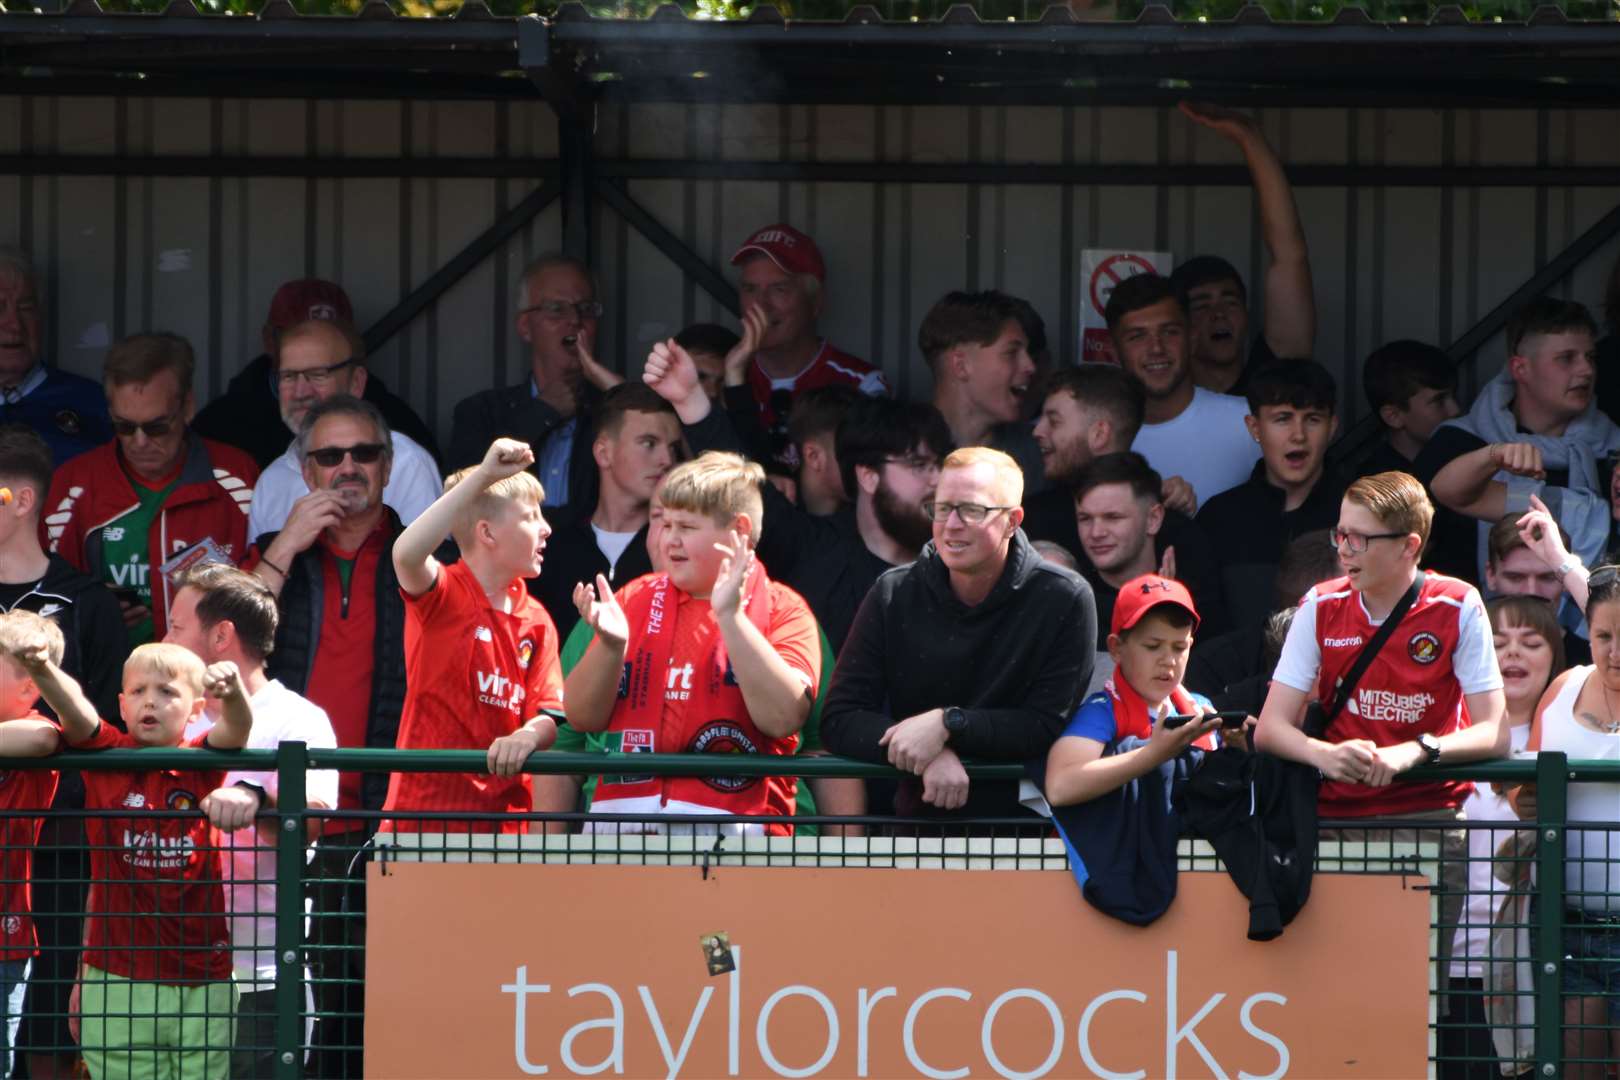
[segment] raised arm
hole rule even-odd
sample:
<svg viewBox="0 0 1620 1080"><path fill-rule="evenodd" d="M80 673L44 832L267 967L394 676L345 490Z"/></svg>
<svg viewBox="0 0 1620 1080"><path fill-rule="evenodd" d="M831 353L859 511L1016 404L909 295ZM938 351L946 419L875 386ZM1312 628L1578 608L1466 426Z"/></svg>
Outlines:
<svg viewBox="0 0 1620 1080"><path fill-rule="evenodd" d="M1219 106L1182 102L1179 110L1193 121L1215 131L1235 144L1242 152L1250 172L1260 214L1262 236L1269 258L1264 287L1264 338L1276 357L1296 359L1313 357L1316 316L1314 293L1306 239L1293 194L1280 160L1251 117Z"/></svg>
<svg viewBox="0 0 1620 1080"><path fill-rule="evenodd" d="M733 531L728 547L718 545L724 556L711 597L711 605L751 721L765 735L779 739L797 733L807 720L814 696L814 686L806 684L804 674L790 665L741 608L742 589L756 562L746 538Z"/></svg>
<svg viewBox="0 0 1620 1080"><path fill-rule="evenodd" d="M1506 512L1508 489L1506 484L1492 478L1500 471L1536 479L1545 479L1545 472L1539 448L1530 443L1491 443L1460 455L1438 470L1431 483L1431 489L1438 501L1455 512L1489 522L1496 522Z"/></svg>
<svg viewBox="0 0 1620 1080"><path fill-rule="evenodd" d="M469 509L476 498L491 484L522 471L534 462L534 454L528 444L515 440L503 438L494 441L473 473L445 492L425 511L406 527L395 541L392 558L401 586L409 595L420 596L432 587L437 578L440 565L432 553L444 540L459 517Z"/></svg>
<svg viewBox="0 0 1620 1080"><path fill-rule="evenodd" d="M606 731L611 718L628 643L628 622L604 575L597 574L596 584L580 583L575 587L573 598L581 617L594 631L595 636L582 658L564 680L568 724L579 732L592 733Z"/></svg>
<svg viewBox="0 0 1620 1080"><path fill-rule="evenodd" d="M101 722L94 705L84 693L78 681L64 672L50 659L49 648L42 636L26 642L12 654L28 673L45 701L56 714L62 725L62 732L69 743L85 742L95 736Z"/></svg>
<svg viewBox="0 0 1620 1080"><path fill-rule="evenodd" d="M208 666L204 675L204 687L206 695L219 701L221 705L220 717L208 734L207 741L209 748L219 750L236 750L246 746L253 724L253 715L250 703L236 665L229 661L220 661Z"/></svg>
<svg viewBox="0 0 1620 1080"><path fill-rule="evenodd" d="M1518 519L1519 535L1529 549L1549 567L1556 571L1567 567L1559 581L1577 608L1584 612L1589 598L1589 570L1567 550L1560 534L1560 529L1547 507L1538 496L1532 494L1529 499L1530 510Z"/></svg>
<svg viewBox="0 0 1620 1080"><path fill-rule="evenodd" d="M51 755L62 745L61 731L48 720L23 718L8 721L0 725L0 757L39 757Z"/></svg>

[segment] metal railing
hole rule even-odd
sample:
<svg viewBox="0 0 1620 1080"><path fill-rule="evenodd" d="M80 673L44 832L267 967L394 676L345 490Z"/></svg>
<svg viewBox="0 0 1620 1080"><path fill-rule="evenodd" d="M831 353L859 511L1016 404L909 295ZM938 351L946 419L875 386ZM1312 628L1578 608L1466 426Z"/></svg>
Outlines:
<svg viewBox="0 0 1620 1080"><path fill-rule="evenodd" d="M0 759L0 770L33 769L146 771L156 769L275 772L280 790L276 807L263 811L252 857L274 853L275 908L274 925L274 1021L259 1028L274 1044L250 1045L278 1078L359 1075L364 984L364 864L368 859L705 863L733 859L733 864L1053 869L1065 866L1063 850L1044 818L1031 817L965 821L902 819L884 815L800 818L799 823L863 826L869 837L751 837L716 844L713 835L649 844L637 837L572 832L581 821L612 822L606 815L533 813L526 815L408 812L390 814L402 831L418 822L414 841L376 846L372 836L383 816L375 812L310 809L305 797L306 770L484 773L484 751L319 750L288 742L268 751L140 750L61 754L48 759ZM1411 770L1403 779L1456 779L1538 785L1535 823L1484 823L1472 827L1535 835L1533 902L1528 922L1534 983L1534 1076L1564 1076L1566 934L1580 931L1566 911L1570 784L1620 782L1620 763L1569 761L1560 753L1542 753L1537 759ZM890 768L837 758L728 755L541 753L527 762L528 773L582 775L627 771L644 776L768 777L894 779ZM76 820L196 817L196 810L131 807L117 810L58 811L46 816L61 824ZM1404 871L1412 863L1336 853L1330 862L1325 844L1317 863L1323 870ZM969 765L975 781L1012 781L1024 776L1021 765ZM1215 869L1218 865L1208 847L1183 841L1183 868ZM1607 860L1620 861L1620 805L1613 820L1583 824L1608 829ZM1395 822L1324 822L1345 832L1400 825ZM747 819L707 816L658 820L715 825ZM220 842L224 860L247 853L225 836ZM71 1053L78 1047L29 1045L24 1052ZM1434 929L1442 936L1455 934L1458 926L1441 918ZM501 835L502 827L521 826L526 836ZM45 948L79 951L75 940ZM1404 823L1434 831L1436 821ZM136 914L102 910L101 919ZM1620 922L1604 930L1620 939ZM64 878L56 886L88 883ZM255 884L239 877L226 885Z"/></svg>

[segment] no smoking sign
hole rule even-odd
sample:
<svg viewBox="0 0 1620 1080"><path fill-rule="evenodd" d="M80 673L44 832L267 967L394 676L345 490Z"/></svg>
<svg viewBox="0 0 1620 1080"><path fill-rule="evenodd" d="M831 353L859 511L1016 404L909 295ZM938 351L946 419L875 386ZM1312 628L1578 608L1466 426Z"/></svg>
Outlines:
<svg viewBox="0 0 1620 1080"><path fill-rule="evenodd" d="M1081 305L1081 359L1088 362L1116 362L1107 330L1104 311L1113 290L1119 283L1140 274L1169 274L1173 262L1169 252L1084 250L1081 261L1082 278L1086 283L1086 299Z"/></svg>

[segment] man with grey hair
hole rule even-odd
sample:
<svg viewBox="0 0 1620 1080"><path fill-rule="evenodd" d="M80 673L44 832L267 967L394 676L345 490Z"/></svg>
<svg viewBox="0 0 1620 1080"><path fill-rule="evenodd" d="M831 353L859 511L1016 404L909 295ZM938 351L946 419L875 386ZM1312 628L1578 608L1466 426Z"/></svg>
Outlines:
<svg viewBox="0 0 1620 1080"><path fill-rule="evenodd" d="M593 355L601 304L597 301L595 281L588 265L569 256L551 253L536 260L525 269L519 290L516 326L519 337L529 350L530 370L527 378L513 386L480 391L455 406L447 467L453 470L480 462L493 440L504 437L526 442L537 456L533 467L545 490L545 506L596 504L598 471L592 452L594 430L591 418L600 395L584 378L580 355Z"/></svg>
<svg viewBox="0 0 1620 1080"><path fill-rule="evenodd" d="M78 454L109 441L112 436L106 401L101 387L95 381L43 364L43 307L38 293L37 276L29 255L16 247L0 247L0 423L22 423L38 432L46 441L57 465Z"/></svg>
<svg viewBox="0 0 1620 1080"><path fill-rule="evenodd" d="M376 406L350 395L335 395L307 408L294 446L309 493L296 500L280 531L258 537L242 568L257 573L278 597L279 619L267 674L327 711L341 748L393 748L405 696L404 609L391 551L404 526L383 499L393 462L389 427ZM362 1076L363 971L357 944L363 940L363 883L355 884L344 907L351 860L376 825L373 820L348 818L325 821L309 871L315 882L310 938L319 948L312 954L318 1022L311 1076ZM339 782L339 810L378 810L383 805L389 774L342 773Z"/></svg>
<svg viewBox="0 0 1620 1080"><path fill-rule="evenodd" d="M275 375L281 419L293 435L299 433L306 414L315 404L343 394L362 398L368 377L363 340L349 323L332 319L313 319L285 328L277 338ZM408 524L434 501L442 491L442 481L432 455L408 435L396 431L389 434L389 452L393 463L382 499ZM294 446L290 446L267 466L258 481L249 517L250 538L283 528L296 500L312 492L303 475L303 462Z"/></svg>

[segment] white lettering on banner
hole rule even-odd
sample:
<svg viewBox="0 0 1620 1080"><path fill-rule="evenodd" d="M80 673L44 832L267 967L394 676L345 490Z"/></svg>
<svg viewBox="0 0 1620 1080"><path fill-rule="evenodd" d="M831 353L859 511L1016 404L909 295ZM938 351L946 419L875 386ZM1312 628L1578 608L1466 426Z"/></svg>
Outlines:
<svg viewBox="0 0 1620 1080"><path fill-rule="evenodd" d="M1060 1005L1050 994L1033 987L1011 987L992 1000L979 1018L982 1053L991 1070L1008 1080L1040 1080L1048 1075L1075 1076L1077 1068L1061 1067L1067 1023ZM844 1021L839 1002L815 986L792 984L775 989L764 1001L754 1019L755 1049L766 1066L780 1076L798 1078L821 1076L837 1057ZM1185 1022L1181 1020L1179 957L1174 949L1165 953L1164 1000L1165 1034L1161 1060L1129 1063L1141 1066L1129 1072L1105 1066L1097 1059L1090 1043L1091 1028L1104 1006L1119 1002L1149 1005L1150 994L1133 988L1109 989L1088 1000L1077 1025L1077 1050L1083 1067L1104 1080L1142 1080L1150 1074L1172 1080L1178 1075L1178 1051L1188 1043L1211 1075L1224 1079L1230 1075L1196 1032L1201 1022L1230 1025L1226 992L1213 992ZM593 981L569 988L569 998L591 993L605 998L610 1013L574 1024L561 1034L557 1055L572 1075L646 1073L646 1063L625 1063L626 1015L619 990ZM793 997L807 997L821 1009L828 1029L820 1056L802 1067L781 1061L771 1046L771 1019L778 1005ZM971 1004L975 997L968 989L947 986L924 989L909 1002L899 1028L905 1060L920 1075L935 1080L960 1080L975 1071L973 1064L932 1060L919 1040L919 1020L925 1007L945 1008L940 998ZM1054 1034L1048 1055L1025 1072L1006 1063L1009 1049L1015 1058L1028 1053L1028 1045L997 1045L996 1020L1004 1006L1023 998L1046 1010ZM703 986L675 1047L649 985L635 987L670 1080L678 1078L706 1021L714 987ZM501 993L514 995L513 1061L525 1076L547 1075L549 1067L530 1058L529 997L550 992L550 984L529 982L528 965L518 965L512 982L501 985ZM1276 1069L1264 1075L1239 1070L1238 1080L1278 1080L1287 1074L1292 1055L1283 1039L1259 1026L1253 1014L1261 1003L1287 1007L1286 996L1258 991L1240 1002L1236 1015L1243 1032L1278 1056ZM859 988L856 993L856 1076L868 1077L872 1022L877 1003L900 994L894 986ZM732 949L737 968L729 974L727 1031L729 1076L740 1076L742 1013L740 945ZM613 1039L605 1057L594 1063L579 1062L574 1054L576 1040L589 1031L610 1030ZM890 1025L878 1036L892 1038L895 1011L885 1010Z"/></svg>
<svg viewBox="0 0 1620 1080"><path fill-rule="evenodd" d="M1431 694L1424 692L1401 694L1391 691L1368 688L1358 688L1356 695L1347 705L1352 713L1368 721L1402 724L1416 724L1421 722L1428 707L1434 704L1436 700Z"/></svg>

